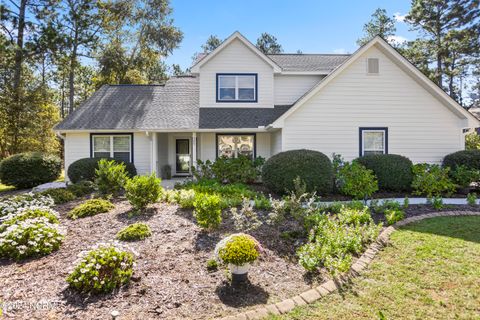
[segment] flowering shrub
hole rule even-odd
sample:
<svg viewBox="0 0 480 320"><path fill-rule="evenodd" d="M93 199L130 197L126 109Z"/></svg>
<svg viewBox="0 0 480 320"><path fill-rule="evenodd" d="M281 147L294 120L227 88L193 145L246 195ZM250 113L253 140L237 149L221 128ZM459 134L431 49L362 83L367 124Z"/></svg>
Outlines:
<svg viewBox="0 0 480 320"><path fill-rule="evenodd" d="M0 218L0 232L5 230L9 226L25 220L43 217L47 219L48 222L53 224L58 223L58 214L53 210L49 208L41 208L43 209L36 208L26 209L24 208L14 213L11 213L7 215Z"/></svg>
<svg viewBox="0 0 480 320"><path fill-rule="evenodd" d="M116 237L118 240L127 241L131 241L142 240L146 238L151 236L152 234L150 227L147 224L143 223L134 223L124 228L120 231L117 233Z"/></svg>
<svg viewBox="0 0 480 320"><path fill-rule="evenodd" d="M58 188L54 189L49 189L40 193L44 196L49 196L53 199L55 204L62 204L73 200L76 199L76 195L70 191L66 189L62 188Z"/></svg>
<svg viewBox="0 0 480 320"><path fill-rule="evenodd" d="M220 197L216 195L200 194L197 193L193 204L195 209L194 210L194 216L196 219L198 224L203 228L217 228L220 224L222 220L221 214Z"/></svg>
<svg viewBox="0 0 480 320"><path fill-rule="evenodd" d="M99 192L103 195L109 196L113 195L114 196L118 195L124 186L126 181L128 178L128 174L126 170L126 165L123 163L118 163L114 160L101 159L98 163L98 169L95 169L95 173L96 177L95 182L97 184Z"/></svg>
<svg viewBox="0 0 480 320"><path fill-rule="evenodd" d="M252 230L256 230L258 228L263 224L258 217L257 213L254 211L253 206L251 202L248 198L244 198L243 200L241 209L239 210L235 207L231 208L230 212L233 219L235 229L238 231L242 231L247 232Z"/></svg>
<svg viewBox="0 0 480 320"><path fill-rule="evenodd" d="M6 199L0 201L0 217L3 216L21 211L28 208L48 209L53 207L54 203L53 199L49 196L45 196L37 194L31 193L21 195Z"/></svg>
<svg viewBox="0 0 480 320"><path fill-rule="evenodd" d="M156 203L160 198L163 189L161 186L161 180L155 176L155 173L153 173L149 176L136 176L132 178L127 180L125 184L125 196L136 211L140 211L145 209L150 204Z"/></svg>
<svg viewBox="0 0 480 320"><path fill-rule="evenodd" d="M253 237L249 235L241 233L233 234L223 239L216 245L215 252L215 256L218 261L225 264L231 264L239 266L253 262L258 258L262 250L262 249L258 241Z"/></svg>
<svg viewBox="0 0 480 320"><path fill-rule="evenodd" d="M79 205L70 211L68 215L71 219L84 218L82 217L92 216L101 213L105 213L114 208L114 205L110 201L102 199L90 199Z"/></svg>
<svg viewBox="0 0 480 320"><path fill-rule="evenodd" d="M131 249L116 242L110 243L101 243L95 246L89 251L83 252L79 255L79 259L75 262L75 266L66 279L71 287L81 292L89 292L93 293L110 292L119 287L129 282L132 275L135 264L134 252Z"/></svg>
<svg viewBox="0 0 480 320"><path fill-rule="evenodd" d="M185 190L181 189L176 192L175 199L178 204L181 208L187 209L194 208L195 192L193 189L187 190Z"/></svg>
<svg viewBox="0 0 480 320"><path fill-rule="evenodd" d="M8 227L0 233L0 257L4 257L19 260L29 257L40 256L46 255L58 249L63 239L65 232L56 224L50 223L48 218L44 217L38 217L24 220L20 220Z"/></svg>

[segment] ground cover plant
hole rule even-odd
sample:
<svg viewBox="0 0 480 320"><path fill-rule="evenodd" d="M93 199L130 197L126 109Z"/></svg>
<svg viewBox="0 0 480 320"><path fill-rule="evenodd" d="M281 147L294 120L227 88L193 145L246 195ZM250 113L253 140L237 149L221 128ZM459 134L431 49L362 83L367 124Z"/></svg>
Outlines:
<svg viewBox="0 0 480 320"><path fill-rule="evenodd" d="M133 241L142 240L152 235L152 233L150 228L146 223L142 223L138 222L140 223L135 223L128 226L119 231L116 236L117 239L123 241Z"/></svg>
<svg viewBox="0 0 480 320"><path fill-rule="evenodd" d="M103 199L90 199L81 204L77 206L68 213L68 215L71 219L75 219L82 218L95 215L101 213L105 213L114 208L114 205L110 201Z"/></svg>
<svg viewBox="0 0 480 320"><path fill-rule="evenodd" d="M54 189L49 189L42 192L40 193L45 196L50 196L53 200L55 204L62 204L73 200L77 197L74 193L67 189L63 188L58 188Z"/></svg>

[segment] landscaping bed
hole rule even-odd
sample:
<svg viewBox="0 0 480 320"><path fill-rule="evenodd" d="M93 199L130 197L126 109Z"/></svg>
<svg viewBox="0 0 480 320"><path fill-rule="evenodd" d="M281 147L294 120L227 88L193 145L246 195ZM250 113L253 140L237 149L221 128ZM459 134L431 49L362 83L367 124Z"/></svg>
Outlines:
<svg viewBox="0 0 480 320"><path fill-rule="evenodd" d="M115 201L115 209L107 213L75 220L68 219L65 214L80 202L74 201L55 207L60 214L60 224L68 229L68 233L59 250L47 256L34 260L27 260L18 264L4 260L0 262L0 281L3 285L0 291L1 301L37 301L41 299L59 302L58 308L47 311L19 310L12 314L18 319L43 318L46 314L53 318L66 318L91 319L108 318L113 310L119 311L123 318L185 318L200 319L226 315L256 305L274 302L290 297L309 288L312 280L304 278L305 272L294 257L293 243L280 237L281 231L266 225L251 233L261 242L265 252L249 273L250 284L235 289L230 286L224 268L210 273L206 268L206 261L211 258L216 243L226 234L232 232L230 220L226 217L220 229L207 233L203 231L192 220L192 211L179 209L176 205L155 204L144 214L128 218L131 207L126 200ZM134 275L129 284L113 294L85 296L68 288L65 280L78 254L97 243L114 239L117 232L124 227L136 221L146 221L152 230L153 235L145 240L128 244L139 253ZM293 222L287 222L283 228L288 229L288 224Z"/></svg>

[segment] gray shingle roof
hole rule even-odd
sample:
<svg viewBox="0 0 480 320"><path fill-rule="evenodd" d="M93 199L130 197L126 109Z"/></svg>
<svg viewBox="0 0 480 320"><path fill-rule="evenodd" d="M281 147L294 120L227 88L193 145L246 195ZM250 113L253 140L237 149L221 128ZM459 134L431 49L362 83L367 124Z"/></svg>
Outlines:
<svg viewBox="0 0 480 320"><path fill-rule="evenodd" d="M54 128L57 130L107 129L187 129L198 128L199 110L199 88L198 79L193 77L173 77L164 85L104 85L88 99L76 110Z"/></svg>
<svg viewBox="0 0 480 320"><path fill-rule="evenodd" d="M202 129L225 128L256 128L260 126L266 126L270 124L279 117L291 107L291 105L286 106L276 106L273 108L200 108L199 127Z"/></svg>
<svg viewBox="0 0 480 320"><path fill-rule="evenodd" d="M350 54L271 54L267 56L273 60L276 64L280 66L283 71L291 71L302 72L317 71L329 73L349 58Z"/></svg>

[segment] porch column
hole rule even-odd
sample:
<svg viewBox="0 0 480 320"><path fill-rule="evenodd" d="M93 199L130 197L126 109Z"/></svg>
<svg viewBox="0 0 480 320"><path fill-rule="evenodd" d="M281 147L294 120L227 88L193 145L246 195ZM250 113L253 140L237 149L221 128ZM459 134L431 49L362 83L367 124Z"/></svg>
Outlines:
<svg viewBox="0 0 480 320"><path fill-rule="evenodd" d="M152 148L151 167L151 173L155 172L156 177L158 177L158 145L157 132L152 132Z"/></svg>
<svg viewBox="0 0 480 320"><path fill-rule="evenodd" d="M193 161L192 167L193 165L196 169L197 159L197 136L196 132L193 132L192 135L192 163Z"/></svg>

